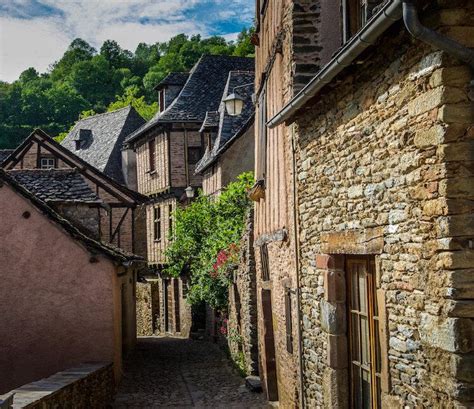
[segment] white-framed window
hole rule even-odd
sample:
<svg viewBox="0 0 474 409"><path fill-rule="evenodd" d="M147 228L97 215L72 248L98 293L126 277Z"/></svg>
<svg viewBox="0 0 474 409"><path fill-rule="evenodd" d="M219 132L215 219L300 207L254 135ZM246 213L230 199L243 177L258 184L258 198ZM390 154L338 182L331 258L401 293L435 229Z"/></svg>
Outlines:
<svg viewBox="0 0 474 409"><path fill-rule="evenodd" d="M40 160L40 168L43 169L54 169L56 166L56 159L53 157L42 157Z"/></svg>

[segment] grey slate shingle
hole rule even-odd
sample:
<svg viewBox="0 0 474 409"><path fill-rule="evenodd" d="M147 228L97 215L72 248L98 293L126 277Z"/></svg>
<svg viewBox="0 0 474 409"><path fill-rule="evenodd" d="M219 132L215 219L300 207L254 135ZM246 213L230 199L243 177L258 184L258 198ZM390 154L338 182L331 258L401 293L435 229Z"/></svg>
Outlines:
<svg viewBox="0 0 474 409"><path fill-rule="evenodd" d="M206 113L212 111L217 111L219 107L221 99L228 77L230 71L254 71L254 58L208 55L204 55L195 65L189 74L189 78L178 96L166 110L156 115L147 123L127 138L127 141L135 140L148 130L149 130L161 123L186 122L193 122L202 123L206 117Z"/></svg>
<svg viewBox="0 0 474 409"><path fill-rule="evenodd" d="M235 88L239 87L234 91L241 96L244 100L243 110L240 116L228 116L224 102L221 102L219 110L219 130L211 151L206 151L203 157L196 167L196 174L202 171L213 162L232 141L242 135L254 121L254 105L252 99L254 88L255 73L248 71L230 71L222 98L222 101L229 95L233 93Z"/></svg>
<svg viewBox="0 0 474 409"><path fill-rule="evenodd" d="M147 122L138 114L134 108L129 106L112 112L97 115L83 119L77 122L74 127L61 144L82 159L116 181L123 184L121 149L125 138ZM85 139L82 149L76 150L76 140L80 139L81 129L89 132L83 132Z"/></svg>
<svg viewBox="0 0 474 409"><path fill-rule="evenodd" d="M37 197L46 202L60 201L63 202L100 202L100 199L87 183L80 173L73 169L50 169L46 170L32 169L27 170L11 170L7 172L15 181Z"/></svg>
<svg viewBox="0 0 474 409"><path fill-rule="evenodd" d="M189 75L189 73L181 72L172 72L166 76L154 89L157 90L167 86L181 86L185 84L188 79Z"/></svg>

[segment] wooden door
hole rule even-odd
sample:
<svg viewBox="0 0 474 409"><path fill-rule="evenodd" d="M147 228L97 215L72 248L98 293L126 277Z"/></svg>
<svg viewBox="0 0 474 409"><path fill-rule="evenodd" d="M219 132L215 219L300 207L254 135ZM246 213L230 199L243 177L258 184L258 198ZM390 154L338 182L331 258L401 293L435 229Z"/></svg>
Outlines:
<svg viewBox="0 0 474 409"><path fill-rule="evenodd" d="M262 289L262 306L264 330L264 354L265 376L267 399L270 401L278 401L278 387L277 374L276 355L272 311L271 290Z"/></svg>
<svg viewBox="0 0 474 409"><path fill-rule="evenodd" d="M370 257L360 257L347 259L348 304L349 308L349 341L350 359L351 393L355 409L374 409L381 408L381 367L379 333L379 322L375 281L374 259Z"/></svg>

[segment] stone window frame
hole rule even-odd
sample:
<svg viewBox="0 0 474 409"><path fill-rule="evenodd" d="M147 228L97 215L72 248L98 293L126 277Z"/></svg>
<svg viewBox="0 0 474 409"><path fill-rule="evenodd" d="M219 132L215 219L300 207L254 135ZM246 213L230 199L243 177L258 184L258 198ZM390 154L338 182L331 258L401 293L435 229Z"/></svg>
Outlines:
<svg viewBox="0 0 474 409"><path fill-rule="evenodd" d="M327 401L334 407L349 407L350 388L349 369L348 331L347 324L348 311L346 273L346 258L353 256L375 256L375 284L377 295L379 318L379 333L381 353L381 381L382 399L391 392L391 383L389 367L388 316L385 303L386 297L385 290L381 288L381 264L380 255L383 251L384 246L383 227L326 233L321 235L321 254L316 254L316 268L323 271L324 285L324 296L320 303L321 319L321 328L327 335L327 371L324 375L327 382L331 382L337 386L328 391ZM331 313L325 315L325 311Z"/></svg>

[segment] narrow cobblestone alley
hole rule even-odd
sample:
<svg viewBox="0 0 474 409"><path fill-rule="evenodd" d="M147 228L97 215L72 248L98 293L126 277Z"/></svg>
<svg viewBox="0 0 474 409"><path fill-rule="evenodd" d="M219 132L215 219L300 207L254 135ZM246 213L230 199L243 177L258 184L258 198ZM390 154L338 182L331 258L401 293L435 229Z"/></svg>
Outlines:
<svg viewBox="0 0 474 409"><path fill-rule="evenodd" d="M117 409L130 408L162 408L166 407L181 408L237 408L248 409L267 408L264 394L251 392L244 386L244 381L232 367L224 352L215 344L205 342L171 338L140 338L135 351L126 360L124 364L125 373L113 406Z"/></svg>

